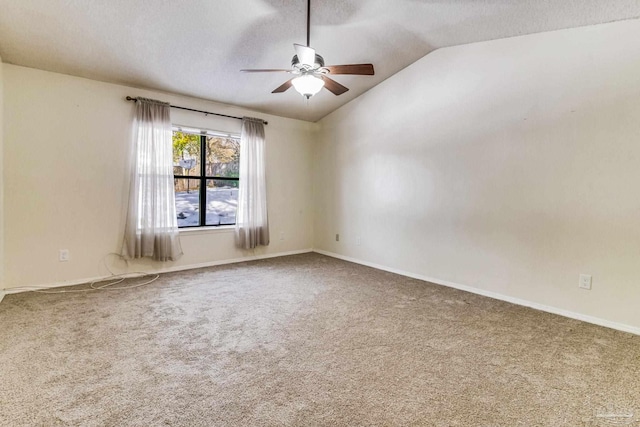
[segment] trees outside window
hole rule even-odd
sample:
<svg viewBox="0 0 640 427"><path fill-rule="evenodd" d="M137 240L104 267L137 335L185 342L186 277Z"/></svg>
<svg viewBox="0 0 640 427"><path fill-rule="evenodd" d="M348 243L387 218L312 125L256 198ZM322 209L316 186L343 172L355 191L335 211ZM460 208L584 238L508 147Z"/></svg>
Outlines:
<svg viewBox="0 0 640 427"><path fill-rule="evenodd" d="M206 130L174 128L173 137L174 183L178 224L180 228L189 227L231 225L235 224L238 194L240 141L239 137Z"/></svg>

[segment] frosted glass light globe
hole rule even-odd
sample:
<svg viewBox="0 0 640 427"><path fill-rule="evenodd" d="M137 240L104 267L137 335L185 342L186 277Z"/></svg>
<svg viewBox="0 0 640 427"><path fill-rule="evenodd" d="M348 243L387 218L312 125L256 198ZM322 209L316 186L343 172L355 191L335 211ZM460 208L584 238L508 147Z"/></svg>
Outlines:
<svg viewBox="0 0 640 427"><path fill-rule="evenodd" d="M324 81L320 78L311 74L306 74L301 76L297 77L292 80L292 84L297 92L304 96L308 98L316 94L322 89L324 85Z"/></svg>

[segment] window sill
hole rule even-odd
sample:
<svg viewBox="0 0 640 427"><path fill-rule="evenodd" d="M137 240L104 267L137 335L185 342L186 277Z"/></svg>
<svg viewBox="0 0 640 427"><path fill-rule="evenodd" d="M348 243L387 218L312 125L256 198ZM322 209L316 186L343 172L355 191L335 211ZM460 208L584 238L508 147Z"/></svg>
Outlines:
<svg viewBox="0 0 640 427"><path fill-rule="evenodd" d="M230 233L235 231L235 225L228 225L226 226L217 226L199 227L185 228L179 229L179 234L182 235L211 234L222 233Z"/></svg>

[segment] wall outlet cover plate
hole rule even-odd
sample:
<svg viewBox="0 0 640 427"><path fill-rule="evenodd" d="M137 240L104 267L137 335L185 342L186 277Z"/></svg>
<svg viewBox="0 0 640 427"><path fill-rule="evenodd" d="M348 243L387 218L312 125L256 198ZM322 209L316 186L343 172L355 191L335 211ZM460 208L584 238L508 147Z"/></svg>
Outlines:
<svg viewBox="0 0 640 427"><path fill-rule="evenodd" d="M592 279L591 275L584 274L580 274L579 279L579 288L589 290L591 290Z"/></svg>

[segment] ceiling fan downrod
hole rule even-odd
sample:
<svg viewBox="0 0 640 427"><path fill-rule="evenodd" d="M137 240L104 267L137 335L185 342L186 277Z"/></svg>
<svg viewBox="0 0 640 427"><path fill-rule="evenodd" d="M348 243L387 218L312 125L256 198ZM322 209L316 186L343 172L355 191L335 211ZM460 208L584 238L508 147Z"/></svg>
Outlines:
<svg viewBox="0 0 640 427"><path fill-rule="evenodd" d="M310 47L310 6L311 0L307 0L307 36L306 43L307 47Z"/></svg>

